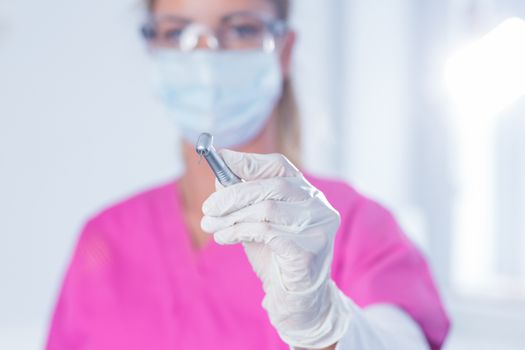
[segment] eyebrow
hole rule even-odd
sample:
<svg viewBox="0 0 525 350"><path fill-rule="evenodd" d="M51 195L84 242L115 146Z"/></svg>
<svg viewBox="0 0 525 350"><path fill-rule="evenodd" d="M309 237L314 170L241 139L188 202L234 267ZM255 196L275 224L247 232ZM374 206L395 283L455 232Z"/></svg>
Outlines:
<svg viewBox="0 0 525 350"><path fill-rule="evenodd" d="M236 12L229 13L220 18L220 22L223 23L228 21L235 17L240 16L256 16L260 17L264 19L271 19L274 17L268 13L259 11L234 11ZM161 15L153 15L150 17L157 19L168 19L175 20L187 23L191 23L195 21L190 18L175 14L163 14Z"/></svg>
<svg viewBox="0 0 525 350"><path fill-rule="evenodd" d="M233 12L226 15L221 18L221 22L224 22L229 20L233 17L240 16L254 16L254 15L264 19L270 19L275 17L266 12L258 11L235 11L237 12Z"/></svg>
<svg viewBox="0 0 525 350"><path fill-rule="evenodd" d="M189 18L174 14L168 14L156 15L154 14L150 16L150 18L160 20L166 19L171 20L175 20L183 22L190 23L194 21L190 19Z"/></svg>

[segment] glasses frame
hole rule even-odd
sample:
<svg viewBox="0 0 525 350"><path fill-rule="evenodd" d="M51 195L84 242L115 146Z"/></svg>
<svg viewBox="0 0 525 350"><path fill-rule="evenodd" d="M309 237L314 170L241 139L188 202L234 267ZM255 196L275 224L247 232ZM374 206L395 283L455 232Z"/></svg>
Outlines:
<svg viewBox="0 0 525 350"><path fill-rule="evenodd" d="M187 27L185 27L181 36L181 47L172 49L183 52L187 52L196 50L201 37L206 37L208 48L212 50L232 50L227 48L221 47L221 45L217 31L206 25L199 22L190 20L173 14L161 15L150 14L139 29L143 38L147 43L151 43L157 35L155 25L160 21L165 21L171 19L188 23ZM236 12L222 17L220 22L224 23L236 16L249 16L258 19L265 27L267 35L263 39L261 50L268 52L274 51L278 45L278 43L289 31L288 23L283 19L276 18L266 13L252 12Z"/></svg>

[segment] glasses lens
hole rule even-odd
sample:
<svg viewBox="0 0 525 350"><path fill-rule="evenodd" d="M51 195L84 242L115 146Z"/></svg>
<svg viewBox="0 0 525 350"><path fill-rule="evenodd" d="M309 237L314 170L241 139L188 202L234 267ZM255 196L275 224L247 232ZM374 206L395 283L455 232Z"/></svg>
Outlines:
<svg viewBox="0 0 525 350"><path fill-rule="evenodd" d="M152 20L144 26L143 31L145 37L154 47L162 47L180 49L181 45L181 40L185 30L190 23L187 21L175 18L160 18Z"/></svg>
<svg viewBox="0 0 525 350"><path fill-rule="evenodd" d="M231 16L224 21L218 33L220 42L223 49L232 50L239 50L262 49L269 38L271 39L272 35L269 30L266 22L253 15L243 14L241 15Z"/></svg>

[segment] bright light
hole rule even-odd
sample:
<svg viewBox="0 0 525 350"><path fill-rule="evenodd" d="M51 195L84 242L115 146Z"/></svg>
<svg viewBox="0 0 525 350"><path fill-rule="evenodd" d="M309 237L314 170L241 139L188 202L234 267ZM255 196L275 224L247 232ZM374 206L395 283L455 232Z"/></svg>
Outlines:
<svg viewBox="0 0 525 350"><path fill-rule="evenodd" d="M525 21L518 18L511 18L506 20L489 33L453 55L446 65L446 79L448 90L459 108L464 111L468 111L467 116L477 117L495 114L511 104L525 94Z"/></svg>

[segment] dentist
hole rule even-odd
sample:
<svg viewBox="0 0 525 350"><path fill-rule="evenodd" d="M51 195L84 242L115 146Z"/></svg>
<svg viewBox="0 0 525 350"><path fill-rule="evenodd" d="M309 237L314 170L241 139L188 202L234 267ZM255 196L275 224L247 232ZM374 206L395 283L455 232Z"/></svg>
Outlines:
<svg viewBox="0 0 525 350"><path fill-rule="evenodd" d="M62 286L50 328L47 350L96 349L276 349L409 350L441 349L450 325L424 257L405 236L388 210L343 182L313 176L300 168L299 126L290 77L291 56L295 37L287 22L290 13L288 0L149 0L149 17L142 31L157 69L159 94L181 134L185 171L179 178L138 193L94 215L83 228ZM193 144L203 130L212 133L227 165L246 182L224 188L216 183L210 169L198 163Z"/></svg>

